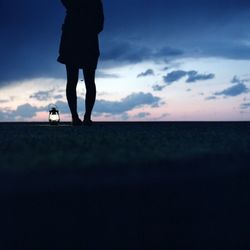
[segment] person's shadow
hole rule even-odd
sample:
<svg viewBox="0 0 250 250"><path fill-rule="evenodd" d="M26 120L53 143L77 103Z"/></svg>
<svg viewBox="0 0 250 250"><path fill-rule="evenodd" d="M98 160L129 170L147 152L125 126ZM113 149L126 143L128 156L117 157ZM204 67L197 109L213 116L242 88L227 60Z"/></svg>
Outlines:
<svg viewBox="0 0 250 250"><path fill-rule="evenodd" d="M95 103L96 97L95 74L100 53L98 35L103 29L104 19L103 8L101 0L60 0L66 9L66 15L62 29L62 33L59 51L58 63L59 62L66 65L67 75L67 81L66 94L69 106L72 116L72 125L81 125L82 123L78 115L77 108L77 98L76 89L79 77L79 69L83 69L84 77L86 88L86 98L85 105L86 111L84 117L84 125L92 125L91 114Z"/></svg>

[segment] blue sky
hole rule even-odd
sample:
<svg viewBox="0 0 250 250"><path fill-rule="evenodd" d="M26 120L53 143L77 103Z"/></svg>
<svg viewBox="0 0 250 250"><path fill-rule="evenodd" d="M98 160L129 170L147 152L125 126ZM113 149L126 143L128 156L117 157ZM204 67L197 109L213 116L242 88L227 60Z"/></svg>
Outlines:
<svg viewBox="0 0 250 250"><path fill-rule="evenodd" d="M250 2L246 0L177 0L173 1L163 0L103 0L105 15L105 31L100 35L101 56L97 74L97 83L98 95L94 113L94 120L250 120L250 114ZM60 31L65 12L59 0L44 0L40 2L29 0L13 0L5 1L1 0L0 31L1 35L0 44L0 121L47 120L47 107L49 103L57 103L64 120L70 119L64 92L66 80L64 66L56 62L60 37ZM84 83L80 81L78 89L79 99L79 113L82 114L84 107Z"/></svg>

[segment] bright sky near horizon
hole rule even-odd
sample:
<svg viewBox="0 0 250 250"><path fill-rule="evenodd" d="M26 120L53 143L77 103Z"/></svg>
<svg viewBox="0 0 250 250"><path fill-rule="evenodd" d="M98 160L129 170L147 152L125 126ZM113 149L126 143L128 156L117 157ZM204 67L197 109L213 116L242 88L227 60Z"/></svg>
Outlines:
<svg viewBox="0 0 250 250"><path fill-rule="evenodd" d="M137 120L148 121L155 120L159 121L224 120L250 120L250 2L246 0L178 0L174 1L164 0L103 0L105 15L105 30L100 36L101 55L96 79L98 94L94 112L94 120L131 121ZM30 0L14 0L0 1L0 8L5 11L0 15L0 61L0 121L48 121L48 104L53 103L57 104L63 120L69 120L70 118L65 96L66 79L64 66L56 62L60 37L60 29L63 22L65 11L59 0L45 0L41 3ZM79 81L78 91L79 97L78 108L82 117L84 109L84 83Z"/></svg>

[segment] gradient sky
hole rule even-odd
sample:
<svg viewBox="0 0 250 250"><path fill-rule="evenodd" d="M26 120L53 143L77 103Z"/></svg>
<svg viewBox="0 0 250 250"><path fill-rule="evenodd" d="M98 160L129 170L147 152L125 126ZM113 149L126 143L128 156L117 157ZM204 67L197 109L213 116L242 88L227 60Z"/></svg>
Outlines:
<svg viewBox="0 0 250 250"><path fill-rule="evenodd" d="M103 0L105 15L105 30L100 36L101 55L96 80L98 92L97 101L94 110L94 120L160 120L164 121L215 120L250 120L250 0L129 0ZM48 117L48 104L55 103L59 108L63 120L70 119L65 94L66 75L64 65L57 63L58 49L65 11L59 0L45 0L41 1L27 0L0 0L0 121L46 121ZM82 116L84 109L84 84L81 80L78 87L79 101L79 112Z"/></svg>

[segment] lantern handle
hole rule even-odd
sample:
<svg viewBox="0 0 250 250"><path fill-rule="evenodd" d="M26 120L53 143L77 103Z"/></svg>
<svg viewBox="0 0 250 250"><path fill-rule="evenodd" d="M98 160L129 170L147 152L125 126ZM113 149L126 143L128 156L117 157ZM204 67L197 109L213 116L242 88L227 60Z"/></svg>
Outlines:
<svg viewBox="0 0 250 250"><path fill-rule="evenodd" d="M57 109L58 111L58 109L57 105L56 105L52 103L48 105L48 109L51 110L53 108Z"/></svg>

